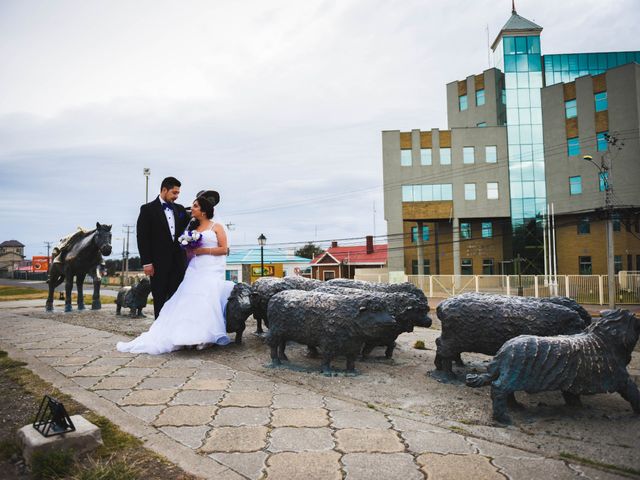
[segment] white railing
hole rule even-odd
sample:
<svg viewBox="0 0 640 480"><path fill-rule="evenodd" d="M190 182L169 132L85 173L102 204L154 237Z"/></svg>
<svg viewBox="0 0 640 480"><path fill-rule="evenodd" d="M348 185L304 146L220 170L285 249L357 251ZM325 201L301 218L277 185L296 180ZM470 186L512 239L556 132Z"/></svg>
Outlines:
<svg viewBox="0 0 640 480"><path fill-rule="evenodd" d="M609 302L608 296L607 275L559 275L554 277L539 275L429 275L408 275L407 280L423 290L428 297L447 297L468 292L494 293L508 295L519 295L536 297L565 296L571 297L579 303L605 305ZM640 304L640 272L620 272L615 278L616 304ZM362 280L377 281L386 281L377 279L371 280L362 276L357 277Z"/></svg>

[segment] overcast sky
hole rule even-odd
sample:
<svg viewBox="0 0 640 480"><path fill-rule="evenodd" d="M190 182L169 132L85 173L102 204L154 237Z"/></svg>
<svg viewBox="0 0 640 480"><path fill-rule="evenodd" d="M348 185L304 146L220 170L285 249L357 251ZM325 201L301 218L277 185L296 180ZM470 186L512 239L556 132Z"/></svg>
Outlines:
<svg viewBox="0 0 640 480"><path fill-rule="evenodd" d="M96 221L113 224L114 238L122 239L122 224L135 224L140 204L145 200L144 166L151 168L149 199L157 194L162 177L174 175L184 182L179 202L188 206L199 189L217 189L221 195L220 214L231 226L231 246L254 246L259 233L266 234L268 245L360 237L387 234L383 211L381 130L446 128L445 84L488 69L487 26L491 42L512 13L510 0L304 0L65 1L0 0L0 185L4 206L0 211L0 240L16 239L27 245L26 256L46 254L45 241L56 241L79 226L91 227ZM543 54L582 51L639 50L640 0L517 0L518 13L544 27L542 38ZM122 240L114 241L117 256ZM137 252L133 236L130 251Z"/></svg>

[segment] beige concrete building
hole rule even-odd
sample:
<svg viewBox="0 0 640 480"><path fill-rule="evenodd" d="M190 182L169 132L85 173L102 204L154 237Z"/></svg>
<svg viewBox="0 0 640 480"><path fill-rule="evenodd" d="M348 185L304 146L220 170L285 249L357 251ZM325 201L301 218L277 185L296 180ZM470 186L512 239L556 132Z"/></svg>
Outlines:
<svg viewBox="0 0 640 480"><path fill-rule="evenodd" d="M448 128L440 129L391 130L382 132L384 189L389 251L388 255L389 271L411 274L480 274L543 273L543 218L548 204L553 203L556 212L558 273L606 273L606 251L603 247L604 234L600 235L604 202L595 166L581 159L589 153L599 166L602 153L612 166L609 177L614 193L616 237L616 265L625 270L640 270L640 235L637 231L640 208L640 148L638 144L640 120L639 70L640 52L618 52L542 55L540 43L541 27L513 12L493 44L496 67L446 85ZM585 218L591 223L593 233L586 233Z"/></svg>

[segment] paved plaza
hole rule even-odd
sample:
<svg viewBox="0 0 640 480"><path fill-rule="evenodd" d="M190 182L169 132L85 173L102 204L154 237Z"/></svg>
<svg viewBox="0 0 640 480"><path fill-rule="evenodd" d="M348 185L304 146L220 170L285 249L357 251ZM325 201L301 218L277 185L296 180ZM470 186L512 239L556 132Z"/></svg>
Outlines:
<svg viewBox="0 0 640 480"><path fill-rule="evenodd" d="M425 417L354 399L329 395L295 384L232 368L196 351L182 351L160 356L140 355L116 352L115 343L128 337L96 329L56 321L58 313L45 318L28 317L18 302L5 302L0 307L0 347L14 358L28 362L28 368L92 410L107 417L127 432L143 440L148 448L164 456L191 474L212 479L395 479L522 479L527 478L568 479L579 478L610 479L623 477L548 455L508 446L509 441L489 441L467 434L468 425L438 426ZM366 374L355 381L368 382Z"/></svg>

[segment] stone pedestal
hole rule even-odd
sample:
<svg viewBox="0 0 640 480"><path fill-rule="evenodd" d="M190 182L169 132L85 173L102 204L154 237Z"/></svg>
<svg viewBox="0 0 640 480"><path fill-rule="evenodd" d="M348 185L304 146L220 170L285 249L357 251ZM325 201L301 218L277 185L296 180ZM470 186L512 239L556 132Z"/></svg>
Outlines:
<svg viewBox="0 0 640 480"><path fill-rule="evenodd" d="M30 465L34 454L63 450L72 450L76 455L94 450L103 444L100 429L79 415L73 415L71 419L76 429L76 431L49 437L45 437L30 424L23 427L18 431L18 440L22 448L22 452L26 463Z"/></svg>

